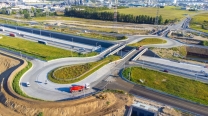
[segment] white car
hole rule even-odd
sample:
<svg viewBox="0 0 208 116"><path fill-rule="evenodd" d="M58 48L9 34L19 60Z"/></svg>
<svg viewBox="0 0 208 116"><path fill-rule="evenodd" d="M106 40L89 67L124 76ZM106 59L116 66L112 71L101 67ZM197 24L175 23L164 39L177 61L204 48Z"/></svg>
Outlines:
<svg viewBox="0 0 208 116"><path fill-rule="evenodd" d="M26 86L29 87L30 85L29 81L28 83L27 81Z"/></svg>

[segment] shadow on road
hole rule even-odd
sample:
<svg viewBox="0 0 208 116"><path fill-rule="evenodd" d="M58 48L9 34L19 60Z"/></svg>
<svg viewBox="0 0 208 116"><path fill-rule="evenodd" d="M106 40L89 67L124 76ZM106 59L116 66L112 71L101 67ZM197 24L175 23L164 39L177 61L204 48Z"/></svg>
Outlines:
<svg viewBox="0 0 208 116"><path fill-rule="evenodd" d="M62 92L68 92L69 94L69 89L71 88L68 87L59 87L61 88L56 88L56 90L58 90Z"/></svg>
<svg viewBox="0 0 208 116"><path fill-rule="evenodd" d="M34 81L37 83L41 83L43 82L38 81Z"/></svg>

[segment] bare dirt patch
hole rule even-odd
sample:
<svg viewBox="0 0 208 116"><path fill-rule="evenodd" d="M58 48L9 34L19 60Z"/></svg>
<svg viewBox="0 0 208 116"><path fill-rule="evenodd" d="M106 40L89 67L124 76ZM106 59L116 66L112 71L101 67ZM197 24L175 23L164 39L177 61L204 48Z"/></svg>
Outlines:
<svg viewBox="0 0 208 116"><path fill-rule="evenodd" d="M20 63L18 60L15 60L9 57L5 56L1 54L0 55L0 73L2 73L6 70L14 66L15 66Z"/></svg>

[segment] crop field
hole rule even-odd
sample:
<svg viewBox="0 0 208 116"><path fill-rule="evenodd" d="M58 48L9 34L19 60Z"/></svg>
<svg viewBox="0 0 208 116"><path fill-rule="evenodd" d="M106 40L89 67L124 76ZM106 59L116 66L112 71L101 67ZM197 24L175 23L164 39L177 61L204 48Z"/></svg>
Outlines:
<svg viewBox="0 0 208 116"><path fill-rule="evenodd" d="M120 59L120 57L118 56L113 56L115 55L111 56L110 56L102 60L95 62L88 63L84 64L77 65L65 67L59 69L55 69L55 70L50 72L48 76L49 80L56 83L60 83L64 84L69 83L74 83L79 81L85 78L94 72L99 69L103 66L113 61Z"/></svg>
<svg viewBox="0 0 208 116"><path fill-rule="evenodd" d="M180 7L170 6L165 6L165 8L160 8L159 11L159 16L160 14L163 18L164 19L172 19L170 20L179 19L179 20L182 19L185 15L189 14L190 15L198 12L200 11L193 11L181 10ZM118 9L118 12L121 13L128 14L132 14L136 16L137 15L144 15L156 17L157 8L149 7L141 7L139 8L132 8ZM112 10L105 10L108 11L114 12L113 8Z"/></svg>
<svg viewBox="0 0 208 116"><path fill-rule="evenodd" d="M192 80L185 78L180 77L157 71L147 69L139 67L132 67L130 68L126 68L123 72L124 77L128 79L129 79L128 74L130 71L131 73L130 80L136 83L152 88L168 93L182 98L203 104L208 105L208 84L205 84L198 81ZM140 79L144 81L142 84L140 81Z"/></svg>
<svg viewBox="0 0 208 116"><path fill-rule="evenodd" d="M208 34L208 13L202 13L204 14L200 14L193 16L193 17L190 23L190 28L204 32L207 32Z"/></svg>
<svg viewBox="0 0 208 116"><path fill-rule="evenodd" d="M58 48L41 44L34 42L29 41L17 38L6 36L1 36L4 38L0 39L0 47L1 47L9 49L16 51L21 51L23 53L45 60L50 60L59 58L70 57L75 56L73 57L81 56L79 57L85 56L76 52L71 52L71 51ZM98 54L94 52L91 53L87 54L87 56L92 56Z"/></svg>
<svg viewBox="0 0 208 116"><path fill-rule="evenodd" d="M162 39L156 38L147 38L145 39L144 39L136 43L131 44L128 46L134 46L135 47L149 44L160 44L168 42L167 41Z"/></svg>

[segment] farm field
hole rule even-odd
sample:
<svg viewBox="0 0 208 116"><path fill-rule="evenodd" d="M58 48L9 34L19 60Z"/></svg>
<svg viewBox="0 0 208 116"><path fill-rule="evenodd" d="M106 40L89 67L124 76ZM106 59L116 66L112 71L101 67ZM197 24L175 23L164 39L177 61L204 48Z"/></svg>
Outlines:
<svg viewBox="0 0 208 116"><path fill-rule="evenodd" d="M207 32L208 34L208 20L207 16L208 18L208 13L202 13L204 14L199 14L192 17L192 19L190 23L190 28L204 32Z"/></svg>
<svg viewBox="0 0 208 116"><path fill-rule="evenodd" d="M41 44L25 40L17 38L6 36L1 36L4 38L0 39L0 47L6 48L12 50L21 52L44 60L50 60L59 58L70 57L76 57L81 56L79 57L85 56L75 52L71 52L71 51L58 48ZM98 54L94 52L90 52L92 53L87 54L87 56L92 56Z"/></svg>
<svg viewBox="0 0 208 116"><path fill-rule="evenodd" d="M165 6L165 8L160 8L159 11L159 15L162 15L163 19L169 19L173 20L176 19L181 20L179 19L185 18L183 17L187 14L190 15L198 12L200 11L193 11L181 10L180 7L170 6ZM129 14L137 15L141 15L154 16L152 17L156 16L157 8L147 7L141 7L139 8L132 8L118 9L119 14L120 13ZM114 12L114 10L106 10L104 11L109 11Z"/></svg>
<svg viewBox="0 0 208 116"><path fill-rule="evenodd" d="M53 81L51 82L60 83L74 83L79 81L85 78L103 66L113 61L120 59L120 57L119 56L115 56L113 55L96 62L94 62L83 64L71 66L61 68L63 67L58 68L60 69L55 69L54 71L50 72L48 76L49 80Z"/></svg>
<svg viewBox="0 0 208 116"><path fill-rule="evenodd" d="M162 39L156 38L148 38L144 39L136 43L130 44L128 45L131 46L137 47L140 46L150 44L160 44L168 42L167 41Z"/></svg>
<svg viewBox="0 0 208 116"><path fill-rule="evenodd" d="M208 90L208 84L206 84L193 80L176 76L161 72L147 69L139 67L133 67L129 68L126 68L123 72L124 77L128 79L129 79L128 74L130 71L130 79L131 81L139 84L142 85L171 94L189 100L206 105L208 105ZM144 81L143 84L140 80L140 79Z"/></svg>

